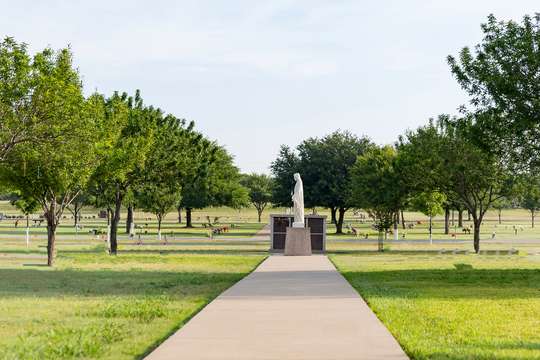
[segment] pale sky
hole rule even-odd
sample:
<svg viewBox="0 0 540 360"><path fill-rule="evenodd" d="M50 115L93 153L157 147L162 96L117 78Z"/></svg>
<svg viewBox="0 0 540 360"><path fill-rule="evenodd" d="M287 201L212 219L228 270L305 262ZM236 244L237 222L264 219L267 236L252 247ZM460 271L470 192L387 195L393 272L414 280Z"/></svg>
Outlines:
<svg viewBox="0 0 540 360"><path fill-rule="evenodd" d="M18 42L27 42L33 52L48 46L59 48L71 45L87 94L96 91L109 95L115 90L132 92L139 87L145 101L179 117L195 120L197 129L226 147L235 157L237 165L245 172L268 172L269 163L277 156L280 144L295 146L305 137L322 136L339 128L368 136L378 143L391 143L407 129L413 129L440 113L456 113L457 106L467 102L466 97L451 75L445 59L448 54L457 54L462 46L477 44L481 37L480 25L491 12L499 18L520 20L524 14L540 12L539 0L406 1L402 0L358 1L351 0L195 1L48 1L0 0L0 37L13 36Z"/></svg>

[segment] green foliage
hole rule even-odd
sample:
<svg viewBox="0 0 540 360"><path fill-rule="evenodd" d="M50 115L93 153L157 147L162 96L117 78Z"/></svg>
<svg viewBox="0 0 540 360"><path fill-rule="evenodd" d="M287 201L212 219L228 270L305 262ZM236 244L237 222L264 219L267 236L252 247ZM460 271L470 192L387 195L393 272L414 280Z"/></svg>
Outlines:
<svg viewBox="0 0 540 360"><path fill-rule="evenodd" d="M379 231L385 231L389 229L394 222L395 215L403 205L407 195L399 185L399 180L400 174L396 167L397 155L396 150L389 146L382 147L374 147L369 150L363 155L358 157L356 162L352 169L352 203L355 207L366 209L370 215L374 220L374 224Z"/></svg>
<svg viewBox="0 0 540 360"><path fill-rule="evenodd" d="M261 222L261 215L267 205L271 202L272 198L272 191L273 183L272 178L264 174L257 174L253 173L242 176L241 183L244 187L248 189L249 193L249 198L254 207L257 209L258 215L258 221Z"/></svg>
<svg viewBox="0 0 540 360"><path fill-rule="evenodd" d="M158 219L158 230L161 230L161 221L166 214L173 209L180 199L182 180L192 172L193 164L191 158L193 149L201 139L200 135L192 131L194 124L190 123L186 128L186 122L170 115L158 121L152 150L148 155L143 168L139 168L134 187L134 195L137 206L156 215Z"/></svg>
<svg viewBox="0 0 540 360"><path fill-rule="evenodd" d="M471 117L459 119L452 119L447 116L441 116L436 126L432 121L429 125L420 128L414 132L409 132L405 138L401 138L398 148L400 155L400 166L403 176L413 193L431 192L436 191L442 193L456 205L463 206L472 214L475 228L474 238L475 248L479 251L479 236L481 223L486 212L494 202L504 197L511 197L514 190L515 179L513 175L508 169L503 159L484 149L473 140L478 126Z"/></svg>
<svg viewBox="0 0 540 360"><path fill-rule="evenodd" d="M536 213L540 208L540 176L536 175L527 174L522 176L519 180L518 189L520 204L522 207L530 211L531 215L531 222L533 228L535 224L534 222Z"/></svg>
<svg viewBox="0 0 540 360"><path fill-rule="evenodd" d="M238 169L233 163L233 158L224 148L212 143L204 144L208 150L200 153L195 172L182 181L183 183L181 201L181 207L193 209L203 208L209 206L229 206L238 208L247 205L249 202L248 191L240 185L241 176Z"/></svg>
<svg viewBox="0 0 540 360"><path fill-rule="evenodd" d="M444 206L447 200L447 198L445 194L435 191L429 191L427 192L423 192L418 194L413 197L411 202L413 209L421 212L427 216L431 218L444 213Z"/></svg>
<svg viewBox="0 0 540 360"><path fill-rule="evenodd" d="M77 75L69 73L66 68L70 66L70 58L69 49L62 50L63 54L54 59L55 55L51 49L46 49L32 58L28 52L26 43L17 43L13 38L6 37L0 44L0 161L5 161L10 152L17 146L24 144L40 144L56 139L58 129L52 126L48 117L53 106L49 101L54 96L50 92L68 90L65 85L70 83L75 86L71 89L77 93L76 84L68 78L71 77L76 81ZM53 80L50 84L46 80Z"/></svg>
<svg viewBox="0 0 540 360"><path fill-rule="evenodd" d="M12 205L13 205L18 209L25 215L29 215L33 213L39 209L39 202L36 200L32 198L26 198L19 196L16 197L16 198L10 201Z"/></svg>
<svg viewBox="0 0 540 360"><path fill-rule="evenodd" d="M295 152L290 148L288 146L282 145L277 158L271 164L272 175L274 180L274 185L272 189L272 203L277 206L290 207L292 202L291 197L291 192L294 187L295 182L293 176L295 172L300 172L300 160Z"/></svg>
<svg viewBox="0 0 540 360"><path fill-rule="evenodd" d="M520 23L512 21L499 21L492 14L481 27L484 34L483 40L472 50L466 47L461 50L458 58L448 55L448 61L452 72L461 86L471 97L470 101L476 113L483 115L478 117L479 133L475 139L488 149L498 148L499 155L507 157L510 153L519 165L528 164L538 165L540 159L538 155L540 147L540 129L537 125L540 121L540 85L537 80L540 76L540 14L525 16Z"/></svg>
<svg viewBox="0 0 540 360"><path fill-rule="evenodd" d="M336 224L336 232L341 234L344 214L351 206L350 200L352 191L350 170L359 155L363 154L373 145L367 137L360 138L348 132L337 131L322 138L308 138L296 147L296 152L285 146L281 148L278 158L272 163L271 168L275 183L273 194L273 203L280 206L291 206L291 191L294 185L293 175L296 171L301 174L303 182L306 207L320 206L333 209L339 209L339 217Z"/></svg>
<svg viewBox="0 0 540 360"><path fill-rule="evenodd" d="M30 138L41 138L43 130L47 135L47 141L21 142L8 153L4 154L5 158L0 173L1 180L7 187L16 190L24 199L35 199L40 205L45 214L49 230L49 242L48 247L49 265L52 265L54 254L54 234L60 218L65 208L85 185L97 161L96 156L100 143L96 130L97 123L93 115L93 103L84 99L79 75L72 65L72 55L68 48L55 52L50 49L37 53L28 65L30 69L24 74L31 76L31 94L25 94L31 98L24 110L32 113L32 118L29 122L40 126L24 127ZM19 116L24 114L16 109L11 110ZM1 81L3 88L5 83Z"/></svg>

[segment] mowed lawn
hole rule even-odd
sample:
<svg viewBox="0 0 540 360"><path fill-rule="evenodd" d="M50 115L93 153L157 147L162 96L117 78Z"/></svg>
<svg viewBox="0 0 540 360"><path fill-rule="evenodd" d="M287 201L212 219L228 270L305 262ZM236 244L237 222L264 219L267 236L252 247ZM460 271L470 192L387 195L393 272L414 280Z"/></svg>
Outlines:
<svg viewBox="0 0 540 360"><path fill-rule="evenodd" d="M0 266L0 359L51 359L80 358L125 359L140 358L188 320L199 310L218 295L250 272L263 260L265 256L251 253L233 252L206 254L146 250L135 247L131 249L127 247L116 257L106 255L103 247L98 247L93 251L72 249L60 251L54 269L31 264L43 261L27 258L24 264L7 262Z"/></svg>
<svg viewBox="0 0 540 360"><path fill-rule="evenodd" d="M352 255L332 255L331 259L351 284L355 287L397 339L410 357L416 359L540 359L540 257L478 255L444 256L393 252L381 254L371 252Z"/></svg>

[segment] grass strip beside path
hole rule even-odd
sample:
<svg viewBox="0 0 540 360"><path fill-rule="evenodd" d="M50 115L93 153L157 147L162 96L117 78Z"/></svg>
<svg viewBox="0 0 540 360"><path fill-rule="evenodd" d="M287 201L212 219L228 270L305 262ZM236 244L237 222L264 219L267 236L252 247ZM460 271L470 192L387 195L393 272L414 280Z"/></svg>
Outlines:
<svg viewBox="0 0 540 360"><path fill-rule="evenodd" d="M59 253L56 268L51 269L43 266L9 266L0 268L0 359L59 359L80 358L125 359L140 358L183 324L198 311L222 292L253 270L265 257L257 255L173 254L138 251L137 253L121 253L115 258L102 253Z"/></svg>
<svg viewBox="0 0 540 360"><path fill-rule="evenodd" d="M540 258L519 256L480 256L474 255L452 256L441 256L394 254L390 253L379 254L334 255L330 258L346 278L358 291L399 342L412 359L540 359Z"/></svg>

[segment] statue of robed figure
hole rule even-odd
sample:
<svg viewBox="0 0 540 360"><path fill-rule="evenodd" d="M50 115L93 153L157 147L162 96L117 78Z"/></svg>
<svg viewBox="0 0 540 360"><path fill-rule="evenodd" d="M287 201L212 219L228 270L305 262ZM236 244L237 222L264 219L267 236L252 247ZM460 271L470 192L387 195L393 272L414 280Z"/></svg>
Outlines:
<svg viewBox="0 0 540 360"><path fill-rule="evenodd" d="M295 173L294 176L295 181L296 181L293 194L292 196L294 220L293 225L294 228L301 228L305 227L304 222L304 202L303 185L302 180L299 173Z"/></svg>

